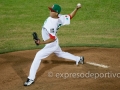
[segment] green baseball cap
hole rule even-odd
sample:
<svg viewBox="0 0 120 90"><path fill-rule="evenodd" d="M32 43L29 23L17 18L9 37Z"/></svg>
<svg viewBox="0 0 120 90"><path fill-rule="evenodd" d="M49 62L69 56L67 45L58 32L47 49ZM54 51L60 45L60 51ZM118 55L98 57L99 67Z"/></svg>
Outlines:
<svg viewBox="0 0 120 90"><path fill-rule="evenodd" d="M55 4L51 7L47 7L53 12L57 12L59 14L61 11L61 7L57 4Z"/></svg>

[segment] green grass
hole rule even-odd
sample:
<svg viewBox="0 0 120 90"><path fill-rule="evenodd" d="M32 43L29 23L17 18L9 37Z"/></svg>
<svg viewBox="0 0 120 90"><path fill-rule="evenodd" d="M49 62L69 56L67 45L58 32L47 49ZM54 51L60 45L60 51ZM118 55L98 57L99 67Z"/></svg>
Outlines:
<svg viewBox="0 0 120 90"><path fill-rule="evenodd" d="M61 5L62 9L62 14L69 14L74 8L79 1L82 5L82 8L78 11L75 17L71 20L71 24L68 26L61 27L58 32L59 42L60 40L60 46L78 46L82 47L86 46L91 47L105 47L120 48L120 0L58 0L42 0L44 1L38 0L1 0L0 3L0 53L10 52L13 51L31 49L41 48L45 45L43 45L36 47L32 39L32 32L37 31L35 32L39 33L39 37L41 38L41 28L45 19L49 16L49 11L47 7L51 6L55 3L57 3Z"/></svg>

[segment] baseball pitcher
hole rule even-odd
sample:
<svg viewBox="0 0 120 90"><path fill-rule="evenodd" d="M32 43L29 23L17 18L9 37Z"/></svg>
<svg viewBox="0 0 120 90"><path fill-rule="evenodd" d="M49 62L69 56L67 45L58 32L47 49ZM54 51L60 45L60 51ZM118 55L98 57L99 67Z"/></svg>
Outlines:
<svg viewBox="0 0 120 90"><path fill-rule="evenodd" d="M24 86L28 86L34 83L35 77L36 77L36 73L38 69L42 59L46 58L47 57L51 54L54 53L59 57L71 60L74 60L76 63L77 66L79 63L84 64L84 57L82 56L76 56L71 54L67 52L62 51L59 45L59 41L57 35L58 30L61 26L68 25L70 24L70 20L74 17L76 13L79 9L80 7L81 9L81 5L77 5L76 7L70 14L66 15L62 15L60 14L61 10L61 8L58 4L54 4L52 7L48 7L50 11L50 15L45 21L42 27L42 35L43 41L39 40L41 39L36 39L35 42L37 45L45 44L45 47L37 52L31 66L30 70L29 75L26 82L25 81ZM36 34L35 32L34 36Z"/></svg>

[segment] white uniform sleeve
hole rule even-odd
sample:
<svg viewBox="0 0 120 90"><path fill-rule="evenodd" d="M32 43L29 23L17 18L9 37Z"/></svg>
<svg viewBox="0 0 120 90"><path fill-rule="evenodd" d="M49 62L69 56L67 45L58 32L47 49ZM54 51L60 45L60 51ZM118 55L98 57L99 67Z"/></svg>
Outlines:
<svg viewBox="0 0 120 90"><path fill-rule="evenodd" d="M48 32L48 33L52 35L53 36L57 35L56 34L55 28L48 27L46 28Z"/></svg>
<svg viewBox="0 0 120 90"><path fill-rule="evenodd" d="M48 18L48 19L45 23L43 27L47 29L45 30L49 31L47 32L53 36L56 36L56 30L55 26L56 24L55 23L57 22L53 22L51 18Z"/></svg>
<svg viewBox="0 0 120 90"><path fill-rule="evenodd" d="M69 25L70 23L70 16L68 15L59 15L59 18L62 24L62 26L65 25Z"/></svg>

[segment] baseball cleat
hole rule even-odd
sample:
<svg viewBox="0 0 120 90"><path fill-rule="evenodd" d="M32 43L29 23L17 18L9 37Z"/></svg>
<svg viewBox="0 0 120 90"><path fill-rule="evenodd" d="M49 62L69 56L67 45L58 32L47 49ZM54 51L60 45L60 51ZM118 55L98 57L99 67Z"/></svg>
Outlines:
<svg viewBox="0 0 120 90"><path fill-rule="evenodd" d="M80 57L80 59L79 63L84 64L84 57L82 57L84 56Z"/></svg>
<svg viewBox="0 0 120 90"><path fill-rule="evenodd" d="M81 56L79 61L76 61L76 65L78 65L80 62L80 64L84 64L84 58L85 57Z"/></svg>
<svg viewBox="0 0 120 90"><path fill-rule="evenodd" d="M34 80L32 80L28 78L26 82L25 81L24 86L28 86L34 83Z"/></svg>

